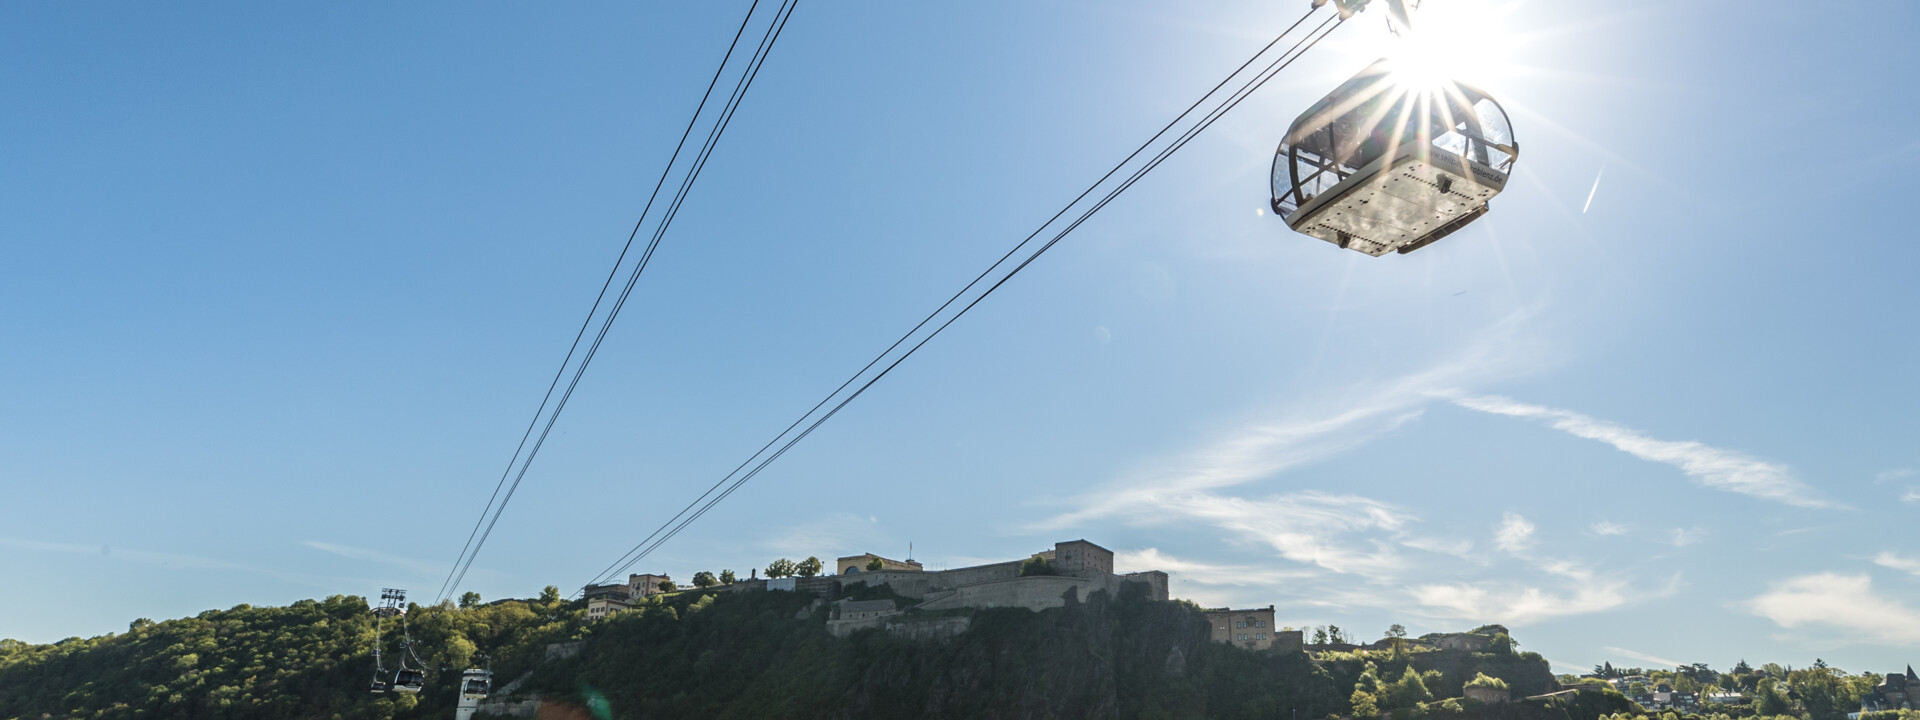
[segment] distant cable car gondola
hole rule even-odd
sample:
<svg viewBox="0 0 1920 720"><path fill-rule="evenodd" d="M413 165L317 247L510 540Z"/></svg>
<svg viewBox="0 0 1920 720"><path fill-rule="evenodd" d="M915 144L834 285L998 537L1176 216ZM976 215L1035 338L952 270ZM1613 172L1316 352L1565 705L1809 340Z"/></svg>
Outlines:
<svg viewBox="0 0 1920 720"><path fill-rule="evenodd" d="M1415 68L1396 68L1392 60L1383 59L1373 63L1297 117L1278 147L1271 174L1272 208L1293 230L1378 257L1390 251L1408 253L1446 236L1488 212L1488 201L1505 187L1518 151L1506 114L1491 96L1479 89L1450 80L1423 80Z"/></svg>
<svg viewBox="0 0 1920 720"><path fill-rule="evenodd" d="M405 667L403 658L403 665L397 672L393 685L395 691L411 694L419 693L423 688L426 674L421 670Z"/></svg>
<svg viewBox="0 0 1920 720"><path fill-rule="evenodd" d="M490 668L490 658L483 657L487 663L485 668L470 668L464 671L462 679L462 689L456 709L455 720L469 720L477 711L480 702L486 699L492 689L492 674Z"/></svg>

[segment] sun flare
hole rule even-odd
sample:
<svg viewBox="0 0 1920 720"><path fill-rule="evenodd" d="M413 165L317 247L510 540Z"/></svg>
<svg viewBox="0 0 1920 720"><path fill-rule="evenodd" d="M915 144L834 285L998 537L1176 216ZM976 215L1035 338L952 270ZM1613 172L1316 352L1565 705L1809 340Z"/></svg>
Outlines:
<svg viewBox="0 0 1920 720"><path fill-rule="evenodd" d="M1488 0L1445 0L1423 4L1413 15L1413 31L1390 39L1387 55L1394 63L1396 80L1409 87L1431 88L1450 80L1476 85L1501 85L1509 74L1511 65L1508 56L1511 40L1505 29L1505 18L1513 12L1516 5Z"/></svg>

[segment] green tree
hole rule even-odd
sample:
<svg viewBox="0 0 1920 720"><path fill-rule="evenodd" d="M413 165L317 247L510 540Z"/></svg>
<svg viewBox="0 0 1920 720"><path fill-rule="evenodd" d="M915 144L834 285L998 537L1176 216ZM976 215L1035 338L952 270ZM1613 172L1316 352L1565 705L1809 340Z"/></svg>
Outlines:
<svg viewBox="0 0 1920 720"><path fill-rule="evenodd" d="M1420 673L1409 665L1394 682L1384 688L1380 694L1383 706L1394 708L1410 708L1433 699L1433 695L1427 687Z"/></svg>
<svg viewBox="0 0 1920 720"><path fill-rule="evenodd" d="M459 607L463 609L470 609L478 606L481 602L481 597L477 592L469 591L462 594L459 599Z"/></svg>
<svg viewBox="0 0 1920 720"><path fill-rule="evenodd" d="M1365 665L1363 670L1356 680L1355 688L1376 695L1382 692L1382 683L1379 678L1377 666L1369 660Z"/></svg>
<svg viewBox="0 0 1920 720"><path fill-rule="evenodd" d="M1495 635L1490 644L1490 649L1493 653L1503 655L1512 655L1518 643L1505 633L1500 633Z"/></svg>
<svg viewBox="0 0 1920 720"><path fill-rule="evenodd" d="M797 567L795 563L789 559L785 558L781 558L771 563L766 569L765 573L768 578L781 578L793 576L797 571Z"/></svg>
<svg viewBox="0 0 1920 720"><path fill-rule="evenodd" d="M558 604L561 600L560 590L556 586L550 585L543 588L538 600L542 604L550 607Z"/></svg>
<svg viewBox="0 0 1920 720"><path fill-rule="evenodd" d="M737 581L737 577L733 571L729 569L723 569L718 578L720 583L729 585L734 583Z"/></svg>
<svg viewBox="0 0 1920 720"><path fill-rule="evenodd" d="M1349 698L1354 718L1374 718L1379 717L1380 713L1375 696L1363 690L1356 689Z"/></svg>
<svg viewBox="0 0 1920 720"><path fill-rule="evenodd" d="M702 588L710 588L720 583L712 572L708 571L700 571L695 573L692 580L695 587Z"/></svg>
<svg viewBox="0 0 1920 720"><path fill-rule="evenodd" d="M865 569L868 571L880 571L884 569L884 563L879 557L874 557L866 564Z"/></svg>
<svg viewBox="0 0 1920 720"><path fill-rule="evenodd" d="M1342 634L1341 629L1336 625L1328 625L1327 627L1329 642L1335 644L1341 644L1346 643L1346 639Z"/></svg>
<svg viewBox="0 0 1920 720"><path fill-rule="evenodd" d="M818 557L810 556L797 565L796 572L800 577L809 578L819 575L823 569L823 563Z"/></svg>
<svg viewBox="0 0 1920 720"><path fill-rule="evenodd" d="M1755 693L1755 712L1759 715L1768 716L1789 714L1792 710L1792 704L1779 689L1777 681L1767 677L1760 682Z"/></svg>
<svg viewBox="0 0 1920 720"><path fill-rule="evenodd" d="M444 664L454 669L463 669L469 666L473 658L477 653L477 647L472 641L461 635L455 635L444 642L437 650L445 660Z"/></svg>
<svg viewBox="0 0 1920 720"><path fill-rule="evenodd" d="M1508 684L1503 680L1499 678L1489 676L1482 672L1477 672L1474 678L1464 683L1463 687L1469 688L1474 687L1486 687L1504 690L1508 689Z"/></svg>
<svg viewBox="0 0 1920 720"><path fill-rule="evenodd" d="M658 589L664 593L670 593L675 591L679 588L676 583L669 579L661 580L657 585Z"/></svg>
<svg viewBox="0 0 1920 720"><path fill-rule="evenodd" d="M1311 643L1317 645L1323 645L1328 643L1328 637L1324 626L1315 626L1312 638Z"/></svg>
<svg viewBox="0 0 1920 720"><path fill-rule="evenodd" d="M1407 636L1407 632L1403 625L1395 623L1386 632L1385 637L1397 639L1402 639Z"/></svg>
<svg viewBox="0 0 1920 720"><path fill-rule="evenodd" d="M1057 574L1050 562L1038 555L1029 558L1021 564L1020 576L1049 576Z"/></svg>

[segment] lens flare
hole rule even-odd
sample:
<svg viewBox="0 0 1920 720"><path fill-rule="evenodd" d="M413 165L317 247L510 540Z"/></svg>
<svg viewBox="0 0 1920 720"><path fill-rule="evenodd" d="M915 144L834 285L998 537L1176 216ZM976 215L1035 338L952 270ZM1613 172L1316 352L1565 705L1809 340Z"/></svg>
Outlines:
<svg viewBox="0 0 1920 720"><path fill-rule="evenodd" d="M1490 0L1448 0L1444 2L1427 3L1413 15L1413 30L1393 39L1388 55L1395 63L1395 79L1411 89L1430 89L1450 80L1477 85L1501 85L1510 65L1506 56L1511 43L1505 28L1505 18L1517 8L1514 3L1498 4Z"/></svg>

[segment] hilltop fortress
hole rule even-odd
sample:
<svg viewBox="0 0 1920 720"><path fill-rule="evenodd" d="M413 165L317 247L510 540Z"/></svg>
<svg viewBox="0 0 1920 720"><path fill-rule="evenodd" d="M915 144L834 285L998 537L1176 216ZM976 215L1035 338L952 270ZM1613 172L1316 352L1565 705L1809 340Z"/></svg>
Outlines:
<svg viewBox="0 0 1920 720"><path fill-rule="evenodd" d="M793 581L797 590L799 582L829 581L841 595L850 586L885 587L895 595L917 601L911 608L924 611L1016 607L1035 611L1062 606L1101 591L1115 597L1125 585L1138 584L1149 600L1168 600L1168 575L1160 570L1118 574L1113 573L1113 552L1084 539L1056 543L1053 550L1038 553L1027 559L929 572L913 561L895 561L869 554L839 558L836 564L840 571L836 576ZM904 609L892 600L837 601L827 628L840 637L862 628L884 627L897 634L925 634L902 625ZM935 634L964 631L966 618L945 621ZM768 580L769 588L777 588L781 580Z"/></svg>

